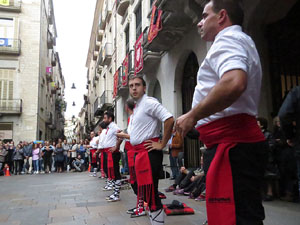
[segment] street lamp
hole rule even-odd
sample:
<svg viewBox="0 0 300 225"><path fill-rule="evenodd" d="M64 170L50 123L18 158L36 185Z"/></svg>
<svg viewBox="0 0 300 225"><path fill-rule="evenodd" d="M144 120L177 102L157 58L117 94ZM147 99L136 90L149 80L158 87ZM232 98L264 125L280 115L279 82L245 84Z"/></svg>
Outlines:
<svg viewBox="0 0 300 225"><path fill-rule="evenodd" d="M71 89L76 89L75 84L76 83L73 83Z"/></svg>

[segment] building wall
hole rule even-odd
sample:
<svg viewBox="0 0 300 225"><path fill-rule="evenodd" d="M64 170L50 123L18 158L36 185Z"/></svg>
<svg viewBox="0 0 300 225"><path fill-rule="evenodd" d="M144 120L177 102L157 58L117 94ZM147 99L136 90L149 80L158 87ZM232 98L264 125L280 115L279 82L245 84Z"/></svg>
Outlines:
<svg viewBox="0 0 300 225"><path fill-rule="evenodd" d="M8 115L0 117L0 122L13 122L13 139L16 143L22 140L30 141L39 139L40 130L42 133L41 139L52 138L52 130L46 125L46 121L50 112L54 115L54 110L53 103L57 97L50 94L51 90L50 85L46 78L46 67L51 65L51 55L52 51L47 48L47 38L48 26L56 38L55 18L52 26L48 24L48 17L50 14L49 7L52 3L52 0L30 0L32 1L23 0L21 6L21 12L8 12L0 10L0 17L16 18L18 24L15 28L15 34L14 38L21 40L21 54L15 56L0 54L0 68L11 69L15 72L13 80L14 82L13 99L22 99L22 113L19 115ZM63 80L62 74L54 68L53 77L57 76L61 76L60 80ZM64 127L59 128L63 130Z"/></svg>

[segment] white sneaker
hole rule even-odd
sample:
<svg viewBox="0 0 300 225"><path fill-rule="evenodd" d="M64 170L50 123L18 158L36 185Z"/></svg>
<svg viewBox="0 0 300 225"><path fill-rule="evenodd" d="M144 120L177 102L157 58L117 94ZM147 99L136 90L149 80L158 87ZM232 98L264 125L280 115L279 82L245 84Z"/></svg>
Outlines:
<svg viewBox="0 0 300 225"><path fill-rule="evenodd" d="M140 208L135 210L134 211L131 215L130 217L133 218L143 216L147 215L146 214L146 212L144 208Z"/></svg>
<svg viewBox="0 0 300 225"><path fill-rule="evenodd" d="M93 173L93 177L96 177L98 175L95 173Z"/></svg>
<svg viewBox="0 0 300 225"><path fill-rule="evenodd" d="M120 201L120 197L116 195L114 195L107 200L109 202L113 202Z"/></svg>
<svg viewBox="0 0 300 225"><path fill-rule="evenodd" d="M39 171L36 171L36 174L39 174Z"/></svg>
<svg viewBox="0 0 300 225"><path fill-rule="evenodd" d="M101 189L104 191L109 191L113 190L113 187L109 185L107 185L103 188Z"/></svg>

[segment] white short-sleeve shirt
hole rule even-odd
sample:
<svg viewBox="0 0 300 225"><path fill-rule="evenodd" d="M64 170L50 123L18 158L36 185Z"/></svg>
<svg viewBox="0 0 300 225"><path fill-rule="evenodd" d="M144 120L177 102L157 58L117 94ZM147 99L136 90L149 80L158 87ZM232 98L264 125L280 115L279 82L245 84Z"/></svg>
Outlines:
<svg viewBox="0 0 300 225"><path fill-rule="evenodd" d="M91 140L89 145L93 148L91 149L96 149L97 147L97 143L96 143L99 138L99 136L95 136L97 137L93 137L93 139Z"/></svg>
<svg viewBox="0 0 300 225"><path fill-rule="evenodd" d="M233 25L219 32L198 71L197 78L197 84L193 97L192 108L204 99L225 73L231 70L240 69L247 73L247 88L237 101L227 108L206 118L198 121L196 126L199 126L215 120L221 118L241 113L245 113L251 115L256 116L259 102L262 74L260 59L254 42L249 36L242 31L241 27L237 25Z"/></svg>
<svg viewBox="0 0 300 225"><path fill-rule="evenodd" d="M102 148L111 148L116 146L117 141L117 137L116 135L119 130L120 132L120 129L115 122L111 122L108 126L105 133L106 134L104 140L102 142Z"/></svg>
<svg viewBox="0 0 300 225"><path fill-rule="evenodd" d="M160 131L160 122L163 122L172 116L172 114L168 112L166 108L165 108L159 103L157 99L147 96L145 93L142 98L138 100L133 112L130 123L129 136L130 134L130 142L133 146L141 143L152 138L159 137Z"/></svg>
<svg viewBox="0 0 300 225"><path fill-rule="evenodd" d="M98 145L98 149L103 149L103 142L105 138L106 134L106 129L103 129L100 135L99 134Z"/></svg>

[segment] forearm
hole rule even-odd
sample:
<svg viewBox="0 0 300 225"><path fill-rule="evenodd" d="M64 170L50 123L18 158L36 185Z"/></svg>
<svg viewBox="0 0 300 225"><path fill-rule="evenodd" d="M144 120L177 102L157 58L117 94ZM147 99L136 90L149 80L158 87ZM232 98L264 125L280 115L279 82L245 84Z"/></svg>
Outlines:
<svg viewBox="0 0 300 225"><path fill-rule="evenodd" d="M174 126L174 118L172 117L168 118L164 123L164 132L163 137L161 143L164 148L168 142L169 139L171 138L173 126Z"/></svg>

